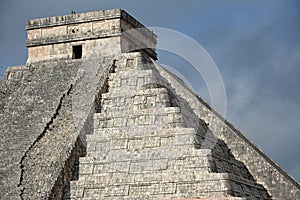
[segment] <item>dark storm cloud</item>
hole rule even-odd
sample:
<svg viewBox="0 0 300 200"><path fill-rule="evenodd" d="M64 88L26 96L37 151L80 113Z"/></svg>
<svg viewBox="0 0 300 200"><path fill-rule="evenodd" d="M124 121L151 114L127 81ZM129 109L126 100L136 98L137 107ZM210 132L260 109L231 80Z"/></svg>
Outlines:
<svg viewBox="0 0 300 200"><path fill-rule="evenodd" d="M25 27L27 19L67 14L74 10L78 12L82 12L115 8L122 8L126 10L147 26L159 26L174 29L193 37L203 45L213 58L220 70L224 80L228 99L228 118L269 155L296 178L300 181L300 160L298 155L300 136L300 110L299 106L300 98L299 86L300 82L300 2L296 0L272 1L249 1L229 0L225 2L221 1L201 1L197 0L185 1L180 0L164 1L156 1L92 0L87 1L77 0L53 0L49 1L31 0L17 0L11 1L5 0L0 2L0 76L6 66L25 64L27 55L25 44L26 36ZM161 61L185 73L196 90L209 101L207 92L203 80L196 75L187 62L176 57L160 53Z"/></svg>
<svg viewBox="0 0 300 200"><path fill-rule="evenodd" d="M291 13L281 12L275 12L267 13L268 17L261 21L257 21L255 28L244 30L240 28L239 32L230 32L236 38L228 37L231 44L228 49L224 52L221 65L227 70L223 70L224 77L227 88L228 106L228 117L250 137L258 146L262 147L264 151L289 171L299 180L300 178L300 162L297 155L300 150L299 142L300 138L299 124L300 114L299 102L300 98L299 87L300 67L300 50L299 46L300 36L300 19L299 12L293 12L293 8L290 8ZM273 10L287 9L286 5L277 5ZM253 24L246 24L251 27Z"/></svg>

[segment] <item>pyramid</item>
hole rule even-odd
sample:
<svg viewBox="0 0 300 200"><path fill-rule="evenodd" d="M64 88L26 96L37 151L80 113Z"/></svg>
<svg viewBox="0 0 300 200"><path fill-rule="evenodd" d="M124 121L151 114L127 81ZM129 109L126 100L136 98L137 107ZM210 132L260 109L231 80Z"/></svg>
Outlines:
<svg viewBox="0 0 300 200"><path fill-rule="evenodd" d="M300 187L298 183L232 125L223 118L179 78L158 64L155 49L158 37L126 12L120 9L100 11L29 20L27 25L28 39L26 43L28 50L28 59L25 65L8 68L1 82L0 93L0 129L2 133L0 151L1 160L0 171L0 199L149 199L233 199L300 199Z"/></svg>

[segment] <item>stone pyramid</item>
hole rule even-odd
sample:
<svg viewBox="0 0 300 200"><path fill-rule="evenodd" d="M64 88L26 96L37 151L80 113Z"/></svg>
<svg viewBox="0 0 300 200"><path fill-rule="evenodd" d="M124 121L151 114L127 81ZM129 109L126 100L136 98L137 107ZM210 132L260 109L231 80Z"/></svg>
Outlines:
<svg viewBox="0 0 300 200"><path fill-rule="evenodd" d="M157 63L155 49L156 35L150 31L126 12L120 9L109 10L30 20L27 25L28 37L28 60L25 65L9 68L2 80L0 91L0 129L2 133L0 151L1 160L0 171L0 199L152 199L300 199L300 185L241 133L225 120L177 77ZM132 29L137 31L131 34L125 32ZM146 44L147 48L135 48Z"/></svg>

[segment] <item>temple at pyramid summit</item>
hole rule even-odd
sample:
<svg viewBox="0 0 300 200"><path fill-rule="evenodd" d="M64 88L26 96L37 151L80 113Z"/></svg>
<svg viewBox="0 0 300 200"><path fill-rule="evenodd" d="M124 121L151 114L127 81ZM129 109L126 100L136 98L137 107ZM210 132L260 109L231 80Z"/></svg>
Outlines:
<svg viewBox="0 0 300 200"><path fill-rule="evenodd" d="M264 153L231 124L224 119L209 105L180 79L157 63L156 45L159 38L154 33L122 9L113 9L86 13L73 13L68 15L29 20L26 27L28 35L26 43L28 50L28 61L23 65L8 68L0 83L0 129L1 133L0 154L0 199L83 199L128 200L203 199L236 200L253 199L300 200L300 185L275 162Z"/></svg>

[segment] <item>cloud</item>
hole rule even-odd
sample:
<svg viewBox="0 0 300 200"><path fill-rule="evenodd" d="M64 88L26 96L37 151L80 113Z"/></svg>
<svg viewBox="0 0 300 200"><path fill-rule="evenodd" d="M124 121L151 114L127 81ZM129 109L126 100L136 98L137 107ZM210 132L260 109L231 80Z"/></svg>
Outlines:
<svg viewBox="0 0 300 200"><path fill-rule="evenodd" d="M290 172L295 177L300 181L300 176L298 168L299 164L298 153L300 149L299 143L300 139L300 109L299 105L300 99L299 87L300 69L300 49L299 45L300 37L300 14L292 12L287 13L278 8L279 4L274 7L270 13L266 13L265 18L260 22L255 22L255 26L252 24L246 24L253 28L243 29L240 23L236 24L237 27L232 29L224 44L232 43L222 56L218 57L217 63L221 63L220 68L224 67L227 70L222 70L225 84L227 89L228 105L228 118L238 127L273 159ZM281 12L274 13L275 10L281 10ZM288 9L285 5L283 8ZM290 8L287 10L294 10ZM257 16L261 17L259 13Z"/></svg>

